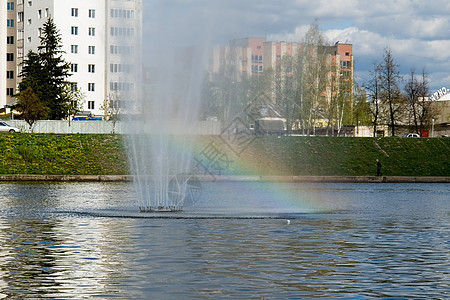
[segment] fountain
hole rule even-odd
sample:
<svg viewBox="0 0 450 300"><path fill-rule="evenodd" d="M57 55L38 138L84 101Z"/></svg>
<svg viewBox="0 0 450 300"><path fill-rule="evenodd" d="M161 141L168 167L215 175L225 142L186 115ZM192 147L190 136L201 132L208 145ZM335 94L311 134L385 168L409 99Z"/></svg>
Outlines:
<svg viewBox="0 0 450 300"><path fill-rule="evenodd" d="M171 8L163 1L158 5L153 6L155 13L151 13L150 30L146 35L150 40L146 64L150 66L147 72L151 78L151 82L142 82L143 95L138 95L132 102L133 110L138 112L128 119L128 125L129 137L128 142L131 170L134 177L134 187L140 204L139 211L144 212L166 212L181 211L184 206L195 203L199 196L199 186L190 175L192 146L195 140L195 133L198 117L201 86L204 79L204 74L207 67L207 49L209 49L208 34L197 32L203 37L200 43L196 42L197 47L189 47L185 44L177 43L191 28L174 16ZM140 61L135 65L143 65Z"/></svg>

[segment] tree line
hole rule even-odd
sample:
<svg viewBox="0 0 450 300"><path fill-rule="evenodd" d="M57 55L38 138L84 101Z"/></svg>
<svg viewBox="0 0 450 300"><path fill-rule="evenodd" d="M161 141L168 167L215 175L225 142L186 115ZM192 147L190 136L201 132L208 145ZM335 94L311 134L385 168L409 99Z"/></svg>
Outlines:
<svg viewBox="0 0 450 300"><path fill-rule="evenodd" d="M343 72L340 66L332 63L332 48L315 22L310 27L303 38L298 52L292 56L283 56L275 68L267 68L255 76L240 76L235 66L238 56L230 47L229 60L236 62L224 64L219 72L205 77L202 95L201 118L215 117L228 125L237 116L242 116L248 125L262 115L262 110L273 110L286 120L288 133L314 134L317 128L323 129L326 134L339 134L344 125L360 125L373 126L373 135L377 135L377 127L387 124L393 137L398 124L411 125L415 132L429 127L430 121L436 114L430 101L424 101L429 95L429 79L424 69L418 76L413 68L402 89L403 79L390 49L386 47L381 63L375 63L370 73L370 80L362 86ZM34 122L41 119L67 119L81 111L85 96L76 85L69 81L71 68L69 63L64 60L60 35L52 19L49 18L43 26L38 51L29 51L23 63L16 108L31 128ZM115 123L125 111L116 105L117 94L105 98L102 108L109 117Z"/></svg>
<svg viewBox="0 0 450 300"><path fill-rule="evenodd" d="M429 81L425 70L419 77L413 69L402 90L403 81L390 49L386 48L381 63L374 64L374 69L370 71L371 79L361 86L346 74L338 64L332 63L332 47L325 39L316 22L310 26L301 42L301 46L297 54L290 56L284 55L276 69L268 68L256 76L240 77L235 66L237 59L230 46L228 60L235 63L224 64L219 72L209 77L204 86L202 114L204 118L214 117L226 123L231 122L236 115L248 117L247 108L255 103L261 109L270 105L274 107L286 121L288 133L292 130L304 134L315 134L316 129L320 128L327 134L339 134L345 125L357 125L373 126L373 135L377 135L377 126L388 125L392 137L399 124L412 126L415 132L428 128L431 118L435 115L431 101L425 101L429 95ZM257 119L250 114L249 123Z"/></svg>
<svg viewBox="0 0 450 300"><path fill-rule="evenodd" d="M430 89L429 78L424 68L420 74L416 74L415 68L411 69L409 74L405 80L400 74L399 70L399 66L395 61L391 49L387 46L384 50L382 62L374 63L373 68L370 72L370 80L365 84L370 104L370 109L374 135L375 137L378 125L388 125L391 136L395 136L397 125L407 125L411 127L414 132L420 134L421 130L429 128L430 124L438 112L429 98L430 94ZM403 90L400 86L404 83Z"/></svg>

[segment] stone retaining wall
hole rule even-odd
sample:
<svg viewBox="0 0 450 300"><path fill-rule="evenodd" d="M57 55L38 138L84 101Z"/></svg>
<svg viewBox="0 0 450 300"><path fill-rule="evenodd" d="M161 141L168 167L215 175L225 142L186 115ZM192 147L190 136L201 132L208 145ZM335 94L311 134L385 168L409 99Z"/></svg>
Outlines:
<svg viewBox="0 0 450 300"><path fill-rule="evenodd" d="M314 176L271 176L246 175L242 176L196 176L197 181L250 181L273 182L316 182L339 183L450 183L450 177L420 177L398 176ZM134 176L126 175L45 175L15 174L13 175L0 175L0 182L5 181L35 181L58 182L131 182Z"/></svg>

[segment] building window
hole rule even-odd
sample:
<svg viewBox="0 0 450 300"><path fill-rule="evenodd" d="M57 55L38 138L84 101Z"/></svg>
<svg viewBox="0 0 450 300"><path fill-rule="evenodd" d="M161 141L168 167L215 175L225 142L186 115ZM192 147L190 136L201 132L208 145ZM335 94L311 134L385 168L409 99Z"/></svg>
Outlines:
<svg viewBox="0 0 450 300"><path fill-rule="evenodd" d="M6 91L6 95L9 96L13 96L14 93L13 88L7 88Z"/></svg>
<svg viewBox="0 0 450 300"><path fill-rule="evenodd" d="M78 52L78 45L71 45L71 53L77 54Z"/></svg>
<svg viewBox="0 0 450 300"><path fill-rule="evenodd" d="M38 19L41 19L42 17L42 11L40 8L38 11Z"/></svg>
<svg viewBox="0 0 450 300"><path fill-rule="evenodd" d="M78 27L74 26L72 26L71 29L71 34L74 35L78 35Z"/></svg>
<svg viewBox="0 0 450 300"><path fill-rule="evenodd" d="M28 6L31 7L32 5L32 1L28 1Z"/></svg>
<svg viewBox="0 0 450 300"><path fill-rule="evenodd" d="M127 91L133 91L134 89L134 85L133 83L121 82L117 82L111 81L110 84L110 90L115 91L122 91L120 90Z"/></svg>
<svg viewBox="0 0 450 300"><path fill-rule="evenodd" d="M95 102L93 101L88 101L88 109L93 109L91 110L95 109Z"/></svg>
<svg viewBox="0 0 450 300"><path fill-rule="evenodd" d="M119 18L130 19L134 19L135 17L135 12L134 10L120 9L112 9L111 8L110 13L111 18Z"/></svg>
<svg viewBox="0 0 450 300"><path fill-rule="evenodd" d="M38 36L41 37L42 35L42 28L38 28Z"/></svg>
<svg viewBox="0 0 450 300"><path fill-rule="evenodd" d="M7 10L14 10L14 2L7 2Z"/></svg>
<svg viewBox="0 0 450 300"><path fill-rule="evenodd" d="M74 72L78 72L78 64L71 64L71 72L76 73Z"/></svg>
<svg viewBox="0 0 450 300"><path fill-rule="evenodd" d="M110 35L113 36L134 36L135 30L134 28L130 27L111 27L110 30Z"/></svg>
<svg viewBox="0 0 450 300"><path fill-rule="evenodd" d="M27 37L27 42L30 43L31 43L31 37Z"/></svg>
<svg viewBox="0 0 450 300"><path fill-rule="evenodd" d="M17 21L19 22L23 22L24 18L24 12L18 12L17 15Z"/></svg>
<svg viewBox="0 0 450 300"><path fill-rule="evenodd" d="M78 83L76 82L72 82L71 84L72 90L76 91L77 89L78 91Z"/></svg>
<svg viewBox="0 0 450 300"><path fill-rule="evenodd" d="M76 17L78 17L78 8L71 8L71 16Z"/></svg>
<svg viewBox="0 0 450 300"><path fill-rule="evenodd" d="M14 71L7 71L6 75L7 79L14 79Z"/></svg>
<svg viewBox="0 0 450 300"><path fill-rule="evenodd" d="M18 30L17 33L17 39L19 40L23 40L24 36L24 30L22 29L20 30Z"/></svg>
<svg viewBox="0 0 450 300"><path fill-rule="evenodd" d="M27 22L28 25L31 25L32 23L32 19L28 19Z"/></svg>
<svg viewBox="0 0 450 300"><path fill-rule="evenodd" d="M89 36L95 36L95 28L91 27L90 26L88 32Z"/></svg>
<svg viewBox="0 0 450 300"><path fill-rule="evenodd" d="M88 46L88 53L91 54L95 54L95 46Z"/></svg>
<svg viewBox="0 0 450 300"><path fill-rule="evenodd" d="M7 44L14 44L14 36L7 36Z"/></svg>
<svg viewBox="0 0 450 300"><path fill-rule="evenodd" d="M92 91L91 92L95 91L95 83L88 83L88 91Z"/></svg>
<svg viewBox="0 0 450 300"><path fill-rule="evenodd" d="M14 20L12 19L8 19L7 22L7 27L11 28L14 27Z"/></svg>
<svg viewBox="0 0 450 300"><path fill-rule="evenodd" d="M88 64L88 72L91 73L95 73L95 65L93 64Z"/></svg>
<svg viewBox="0 0 450 300"><path fill-rule="evenodd" d="M49 13L49 9L47 8L45 8L44 15L45 18L48 18Z"/></svg>
<svg viewBox="0 0 450 300"><path fill-rule="evenodd" d="M351 77L351 72L349 71L341 71L340 75L342 76L340 77L347 77L347 78Z"/></svg>
<svg viewBox="0 0 450 300"><path fill-rule="evenodd" d="M134 70L134 65L130 64L110 64L110 72L113 73L123 72L128 73L132 73Z"/></svg>
<svg viewBox="0 0 450 300"><path fill-rule="evenodd" d="M110 53L113 54L122 54L133 55L134 53L134 47L132 46L126 46L110 45Z"/></svg>
<svg viewBox="0 0 450 300"><path fill-rule="evenodd" d="M17 57L18 57L22 58L23 56L24 49L22 48L17 48Z"/></svg>
<svg viewBox="0 0 450 300"><path fill-rule="evenodd" d="M7 53L7 61L14 61L14 54L12 53Z"/></svg>
<svg viewBox="0 0 450 300"><path fill-rule="evenodd" d="M89 18L95 18L95 9L89 9L88 14Z"/></svg>
<svg viewBox="0 0 450 300"><path fill-rule="evenodd" d="M344 68L351 68L351 62L349 61L341 61L341 67Z"/></svg>
<svg viewBox="0 0 450 300"><path fill-rule="evenodd" d="M350 56L350 53L349 52L345 52L345 56Z"/></svg>

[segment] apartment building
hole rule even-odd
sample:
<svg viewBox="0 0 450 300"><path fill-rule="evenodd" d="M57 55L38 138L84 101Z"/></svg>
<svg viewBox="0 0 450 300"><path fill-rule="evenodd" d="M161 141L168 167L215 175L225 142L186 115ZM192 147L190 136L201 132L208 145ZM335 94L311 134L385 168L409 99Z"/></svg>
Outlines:
<svg viewBox="0 0 450 300"><path fill-rule="evenodd" d="M229 41L229 45L225 46L216 46L212 49L209 60L208 71L213 74L222 71L228 72L226 74L235 80L239 80L244 77L245 78L260 73L264 72L264 63L263 59L264 55L264 50L265 38L244 38L240 39L234 39Z"/></svg>
<svg viewBox="0 0 450 300"><path fill-rule="evenodd" d="M294 57L301 52L302 44L293 42L283 42L266 41L265 38L245 38L239 39L231 40L227 46L217 46L213 48L209 62L209 72L213 74L226 70L228 76L234 80L239 80L260 74L269 68L275 71L276 76L280 76L287 71L282 69L281 61L283 57ZM353 74L353 50L351 44L337 43L331 46L325 46L321 50L329 62L329 73L330 85L324 91L324 97L330 99L336 92L338 86L346 94L349 101L352 96Z"/></svg>
<svg viewBox="0 0 450 300"><path fill-rule="evenodd" d="M17 6L15 2L8 0L6 4L6 9L4 8L0 9L0 35L4 42L0 43L0 55L1 61L0 66L0 87L1 91L0 102L0 107L15 100L13 97L15 91L17 76L17 55L16 51L17 41L17 23L16 16Z"/></svg>
<svg viewBox="0 0 450 300"><path fill-rule="evenodd" d="M0 61L1 69L8 69L0 75L0 87L7 92L0 93L0 108L14 101L12 95L16 93L17 85L20 81L21 63L29 50L37 51L40 41L43 25L48 18L52 18L62 38L62 49L65 53L64 58L71 66L71 75L68 80L78 87L85 96L84 113L99 116L103 115L103 101L109 97L117 101L135 99L139 93L136 81L139 77L142 39L142 0L82 0L72 1L50 0L7 0L7 12L1 15L0 31L1 37L7 39L7 44L0 46L1 57L6 57L6 61Z"/></svg>

